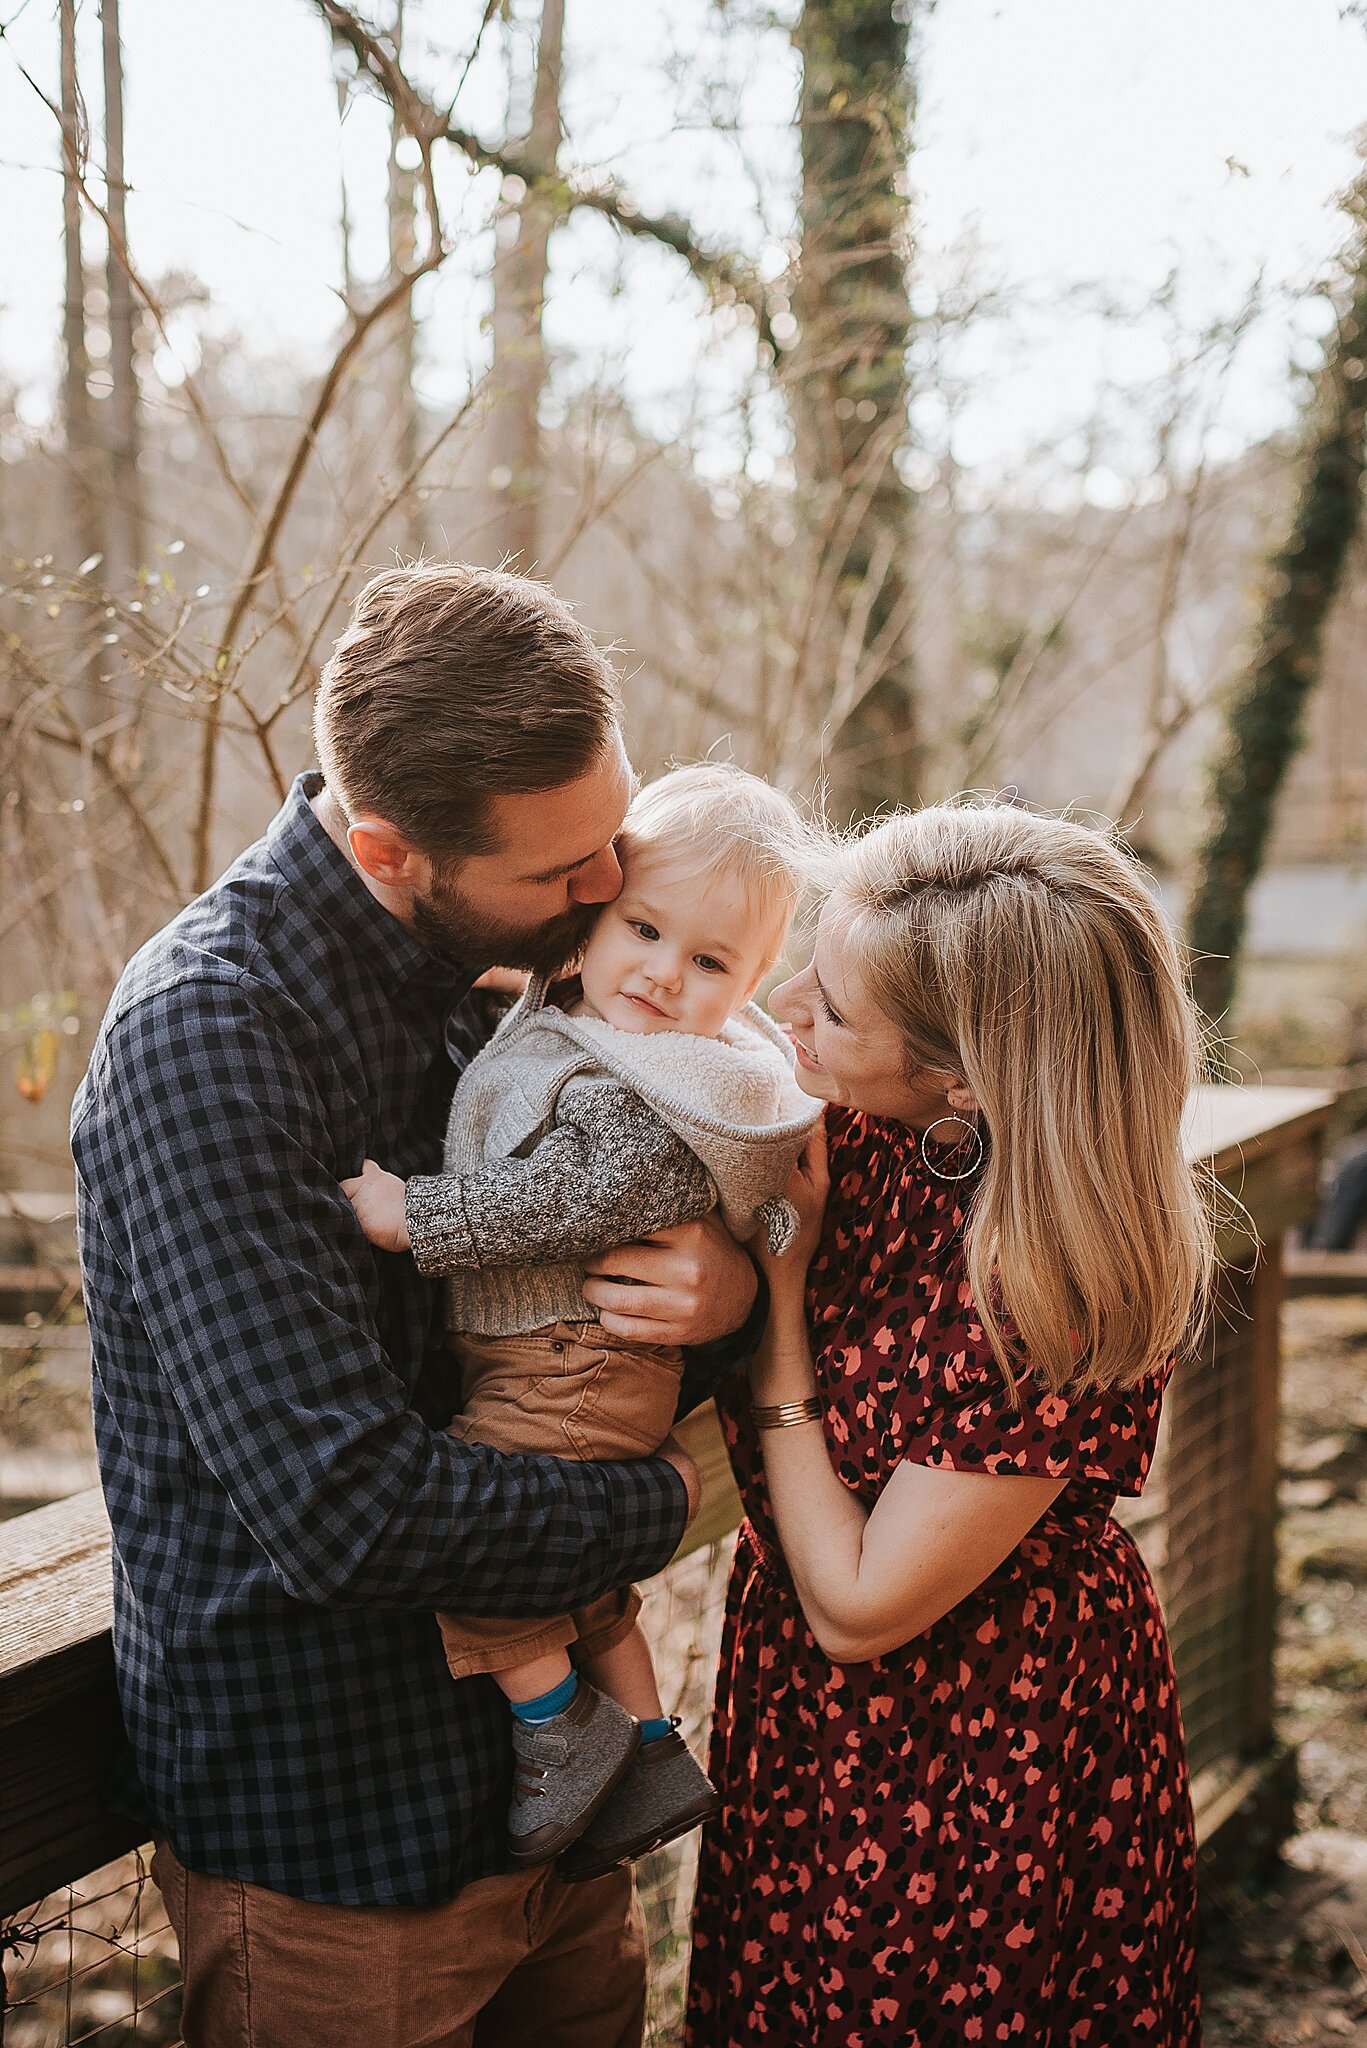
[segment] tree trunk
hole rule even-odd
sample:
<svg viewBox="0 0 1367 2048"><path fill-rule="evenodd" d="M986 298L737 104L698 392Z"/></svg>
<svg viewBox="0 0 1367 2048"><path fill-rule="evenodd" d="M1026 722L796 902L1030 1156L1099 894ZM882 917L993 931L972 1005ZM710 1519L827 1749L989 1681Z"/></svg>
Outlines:
<svg viewBox="0 0 1367 2048"><path fill-rule="evenodd" d="M402 299L394 315L394 329L389 343L393 405L397 431L393 457L395 480L410 473L417 459L419 440L419 413L414 381L417 356L417 330L412 293ZM391 116L388 182L389 279L391 283L414 267L417 243L416 218L418 183L416 168L399 160L406 133L396 112ZM426 535L420 493L414 490L406 495L402 510L405 550L414 557L421 553ZM398 63L403 60L404 0L397 0L393 38Z"/></svg>
<svg viewBox="0 0 1367 2048"><path fill-rule="evenodd" d="M107 581L117 594L130 598L146 555L144 495L139 465L141 446L139 391L135 360L135 319L133 295L128 275L115 253L115 244L127 249L123 114L123 79L118 0L100 0L104 81L107 208L114 231L106 261L112 390L105 409L110 497L107 513Z"/></svg>
<svg viewBox="0 0 1367 2048"><path fill-rule="evenodd" d="M63 144L63 194L64 276L62 415L66 446L70 518L78 560L104 551L92 406L88 386L90 370L85 318L85 275L81 242L81 203L79 183L83 152L84 121L77 75L75 29L75 0L59 0L60 80Z"/></svg>
<svg viewBox="0 0 1367 2048"><path fill-rule="evenodd" d="M353 252L353 232L346 175L342 152L342 131L345 121L351 89L348 76L339 71L335 79L339 127L339 154L338 177L339 223L344 301L348 309L354 306L356 299L356 281Z"/></svg>
<svg viewBox="0 0 1367 2048"><path fill-rule="evenodd" d="M494 266L493 359L489 424L486 436L489 487L495 510L485 551L495 560L511 557L521 572L530 574L538 560L540 512L546 474L538 409L548 370L542 324L549 241L559 213L555 193L531 188L500 217ZM564 0L543 0L531 123L525 142L526 156L536 168L554 172L561 139L560 96L564 27Z"/></svg>
<svg viewBox="0 0 1367 2048"><path fill-rule="evenodd" d="M1363 173L1344 204L1355 226L1344 264L1346 309L1326 344L1308 420L1302 482L1288 539L1269 563L1253 655L1228 704L1224 741L1212 774L1209 827L1199 854L1188 924L1197 999L1211 1020L1225 1020L1233 1000L1250 890L1262 866L1284 777L1303 740L1303 710L1319 675L1323 632L1361 521L1367 394L1367 177Z"/></svg>
<svg viewBox="0 0 1367 2048"><path fill-rule="evenodd" d="M87 125L79 84L76 42L76 0L58 0L59 54L63 155L63 216L64 272L62 413L66 445L70 521L78 560L107 555L108 480L106 451L97 430L89 388L90 366L85 312L86 282L81 233L81 184L87 158ZM78 648L66 704L81 739L78 781L82 806L71 814L69 851L74 880L62 931L73 963L85 955L117 974L121 936L108 899L95 828L97 784L92 736L108 723L111 700L102 678L97 615L73 609Z"/></svg>
<svg viewBox="0 0 1367 2048"><path fill-rule="evenodd" d="M898 473L895 459L908 431L906 353L912 318L906 276L910 227L903 179L912 101L906 11L891 0L806 0L793 33L802 61L800 120L803 177L800 265L792 302L801 335L794 357L793 411L799 484L807 515L834 533L841 509L848 515L835 545L835 601L817 657L829 666L839 724L832 734L828 766L836 812L915 797L920 757L907 566L913 498Z"/></svg>

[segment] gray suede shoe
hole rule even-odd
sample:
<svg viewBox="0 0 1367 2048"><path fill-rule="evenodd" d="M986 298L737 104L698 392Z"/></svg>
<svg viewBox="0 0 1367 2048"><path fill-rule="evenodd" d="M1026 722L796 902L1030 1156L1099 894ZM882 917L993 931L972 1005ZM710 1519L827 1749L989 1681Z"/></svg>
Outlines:
<svg viewBox="0 0 1367 2048"><path fill-rule="evenodd" d="M571 1705L551 1720L534 1727L513 1718L515 1778L508 1823L510 1856L517 1866L546 1863L578 1839L629 1772L640 1741L640 1724L631 1714L582 1679Z"/></svg>
<svg viewBox="0 0 1367 2048"><path fill-rule="evenodd" d="M557 1874L567 1882L587 1881L604 1874L692 1830L714 1814L721 1804L714 1787L692 1756L678 1730L677 1716L669 1734L639 1748L620 1789L608 1800L595 1821L557 1861Z"/></svg>

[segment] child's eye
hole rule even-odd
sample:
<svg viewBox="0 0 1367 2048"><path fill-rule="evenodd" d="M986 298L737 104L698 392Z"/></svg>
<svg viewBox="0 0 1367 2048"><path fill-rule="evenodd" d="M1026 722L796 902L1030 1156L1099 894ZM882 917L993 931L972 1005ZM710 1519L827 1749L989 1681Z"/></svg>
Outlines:
<svg viewBox="0 0 1367 2048"><path fill-rule="evenodd" d="M640 938L649 942L658 942L660 935L658 930L646 921L633 919L627 919L629 926Z"/></svg>
<svg viewBox="0 0 1367 2048"><path fill-rule="evenodd" d="M728 971L725 965L711 956L703 955L694 955L694 963L703 971L710 974L724 974Z"/></svg>

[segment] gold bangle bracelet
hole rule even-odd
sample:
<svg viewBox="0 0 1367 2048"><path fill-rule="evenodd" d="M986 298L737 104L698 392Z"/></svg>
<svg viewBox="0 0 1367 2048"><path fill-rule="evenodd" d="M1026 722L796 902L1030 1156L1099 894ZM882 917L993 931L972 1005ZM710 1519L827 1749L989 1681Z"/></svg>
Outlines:
<svg viewBox="0 0 1367 2048"><path fill-rule="evenodd" d="M822 1421L824 1405L819 1397L811 1396L800 1400L753 1406L750 1412L755 1425L761 1430L790 1427L811 1421Z"/></svg>

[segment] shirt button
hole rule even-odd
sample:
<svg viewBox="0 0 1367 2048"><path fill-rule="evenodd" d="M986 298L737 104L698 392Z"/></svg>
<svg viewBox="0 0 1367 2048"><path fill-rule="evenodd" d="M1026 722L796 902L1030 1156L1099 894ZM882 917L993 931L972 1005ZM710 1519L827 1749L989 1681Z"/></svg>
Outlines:
<svg viewBox="0 0 1367 2048"><path fill-rule="evenodd" d="M559 1354L563 1354L566 1349L566 1344L560 1340L554 1340L551 1347L554 1353Z"/></svg>

